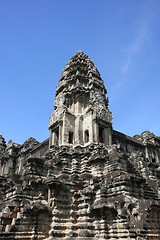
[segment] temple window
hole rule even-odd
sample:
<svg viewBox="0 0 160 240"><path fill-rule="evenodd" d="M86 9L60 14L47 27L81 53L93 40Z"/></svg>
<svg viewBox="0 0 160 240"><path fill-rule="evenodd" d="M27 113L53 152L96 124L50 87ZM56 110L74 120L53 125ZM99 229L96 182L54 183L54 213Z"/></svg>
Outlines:
<svg viewBox="0 0 160 240"><path fill-rule="evenodd" d="M73 132L69 132L69 144L73 144Z"/></svg>
<svg viewBox="0 0 160 240"><path fill-rule="evenodd" d="M55 145L59 145L59 129L58 127L55 131L55 135L54 139Z"/></svg>
<svg viewBox="0 0 160 240"><path fill-rule="evenodd" d="M104 128L99 126L99 142L104 143Z"/></svg>
<svg viewBox="0 0 160 240"><path fill-rule="evenodd" d="M89 142L89 130L85 130L85 143Z"/></svg>

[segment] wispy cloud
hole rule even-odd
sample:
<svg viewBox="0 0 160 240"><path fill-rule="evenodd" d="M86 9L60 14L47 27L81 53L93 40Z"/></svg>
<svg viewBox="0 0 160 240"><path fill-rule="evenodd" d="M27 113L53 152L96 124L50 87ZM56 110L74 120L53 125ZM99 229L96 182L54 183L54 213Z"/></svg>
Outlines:
<svg viewBox="0 0 160 240"><path fill-rule="evenodd" d="M143 26L142 25L140 29L139 27L139 32L137 33L135 38L132 43L128 47L123 50L125 53L125 58L123 64L121 68L121 75L125 75L129 71L131 67L133 62L138 54L140 54L141 51L144 45L146 40L147 40L149 32L149 25L146 23L149 21L146 21Z"/></svg>
<svg viewBox="0 0 160 240"><path fill-rule="evenodd" d="M152 28L155 18L157 14L157 8L156 10L157 4L159 7L159 3L156 1L151 2L153 3L149 2L149 4L144 5L143 8L138 16L134 26L135 26L134 35L132 42L122 49L124 56L122 64L120 68L120 77L117 83L116 88L118 89L123 86L126 80L125 76L127 75L132 68L135 61L145 47L146 42L151 38L152 34Z"/></svg>

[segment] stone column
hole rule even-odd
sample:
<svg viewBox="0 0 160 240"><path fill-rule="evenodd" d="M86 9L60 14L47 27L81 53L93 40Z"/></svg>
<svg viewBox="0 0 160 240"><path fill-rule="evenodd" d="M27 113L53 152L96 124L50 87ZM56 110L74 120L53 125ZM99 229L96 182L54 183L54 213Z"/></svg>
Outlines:
<svg viewBox="0 0 160 240"><path fill-rule="evenodd" d="M49 146L53 145L52 138L52 131L50 130L49 145Z"/></svg>
<svg viewBox="0 0 160 240"><path fill-rule="evenodd" d="M99 132L98 125L95 119L93 123L94 127L93 125L94 132L93 135L94 142L98 143L99 141Z"/></svg>
<svg viewBox="0 0 160 240"><path fill-rule="evenodd" d="M48 189L48 203L49 207L51 203L51 191L49 187Z"/></svg>
<svg viewBox="0 0 160 240"><path fill-rule="evenodd" d="M90 122L89 135L89 143L95 142L94 141L94 132L93 125L92 114L90 117Z"/></svg>
<svg viewBox="0 0 160 240"><path fill-rule="evenodd" d="M66 145L66 122L65 124L66 117L64 113L63 119L63 123L61 131L62 134L61 139L61 145Z"/></svg>
<svg viewBox="0 0 160 240"><path fill-rule="evenodd" d="M80 123L79 125L80 117L78 116L76 116L75 121L75 144L79 144L79 131L80 125L79 127Z"/></svg>
<svg viewBox="0 0 160 240"><path fill-rule="evenodd" d="M78 114L79 112L79 101L77 95L75 98L75 113Z"/></svg>
<svg viewBox="0 0 160 240"><path fill-rule="evenodd" d="M112 131L111 127L108 128L109 138L109 145L112 145Z"/></svg>
<svg viewBox="0 0 160 240"><path fill-rule="evenodd" d="M147 146L145 146L145 156L147 160L149 157Z"/></svg>
<svg viewBox="0 0 160 240"><path fill-rule="evenodd" d="M59 145L62 145L62 125L60 123L59 128Z"/></svg>
<svg viewBox="0 0 160 240"><path fill-rule="evenodd" d="M55 145L55 134L56 133L52 132L51 139L51 145Z"/></svg>

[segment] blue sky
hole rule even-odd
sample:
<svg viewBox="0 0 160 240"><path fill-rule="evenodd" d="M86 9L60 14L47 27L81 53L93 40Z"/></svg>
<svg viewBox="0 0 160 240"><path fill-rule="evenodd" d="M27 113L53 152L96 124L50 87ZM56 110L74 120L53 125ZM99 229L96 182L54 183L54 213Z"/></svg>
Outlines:
<svg viewBox="0 0 160 240"><path fill-rule="evenodd" d="M48 127L49 116L52 114L53 108L55 89L62 71L66 63L78 50L82 50L93 60L101 74L103 80L108 91L109 103L109 107L113 114L113 128L126 134L132 136L145 130L149 130L159 136L160 134L160 56L160 0L83 0L79 1L71 0L13 0L0 0L0 116L0 131L8 143L9 138L18 143L22 143L31 136L36 138L38 141L42 141L49 136Z"/></svg>

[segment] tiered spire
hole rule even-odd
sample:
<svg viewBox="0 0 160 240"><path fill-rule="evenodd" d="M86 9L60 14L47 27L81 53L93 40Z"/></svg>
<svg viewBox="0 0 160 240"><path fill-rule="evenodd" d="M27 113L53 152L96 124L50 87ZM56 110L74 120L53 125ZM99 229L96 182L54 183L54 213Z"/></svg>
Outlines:
<svg viewBox="0 0 160 240"><path fill-rule="evenodd" d="M77 77L78 76L82 78L82 77L88 79L88 78L90 79L91 78L91 74L93 74L103 83L102 79L101 78L100 74L97 68L91 59L85 54L81 51L78 51L68 62L65 67L63 71L59 81L76 79Z"/></svg>
<svg viewBox="0 0 160 240"><path fill-rule="evenodd" d="M95 65L89 57L81 51L78 51L69 61L66 65L59 80L59 82L56 90L55 105L55 112L51 116L50 120L49 127L52 136L50 140L51 145L59 144L57 145L66 145L70 144L75 145L83 145L88 144L92 142L104 142L105 144L109 144L111 136L111 131L112 117L110 112L108 108L108 100L105 96L107 92L100 74Z"/></svg>

